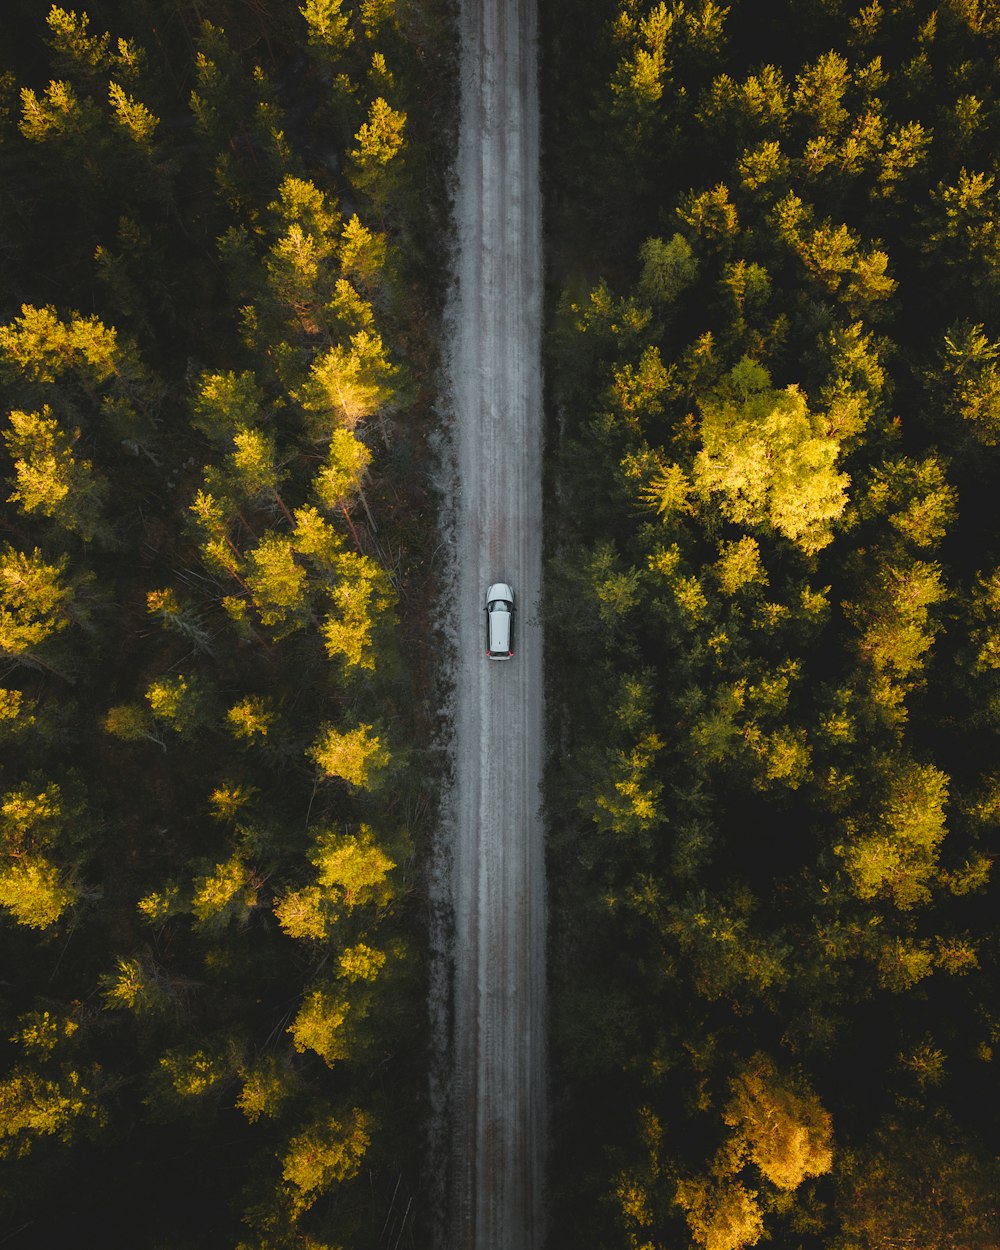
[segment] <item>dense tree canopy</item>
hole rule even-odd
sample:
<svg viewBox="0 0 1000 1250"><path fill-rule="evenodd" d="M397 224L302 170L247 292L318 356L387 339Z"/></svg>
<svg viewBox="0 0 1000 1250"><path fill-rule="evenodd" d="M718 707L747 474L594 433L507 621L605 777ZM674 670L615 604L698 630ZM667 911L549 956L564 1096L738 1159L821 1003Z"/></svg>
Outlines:
<svg viewBox="0 0 1000 1250"><path fill-rule="evenodd" d="M411 625L398 614L401 596L420 617L430 583L412 574L427 557L432 501L421 478L401 468L427 456L445 165L441 126L449 94L446 5L426 3L93 3L86 11L14 1L0 15L0 422L4 523L0 552L0 735L0 940L3 944L0 1227L21 1246L291 1247L376 1244L382 1228L413 1245L424 1073L420 902L412 887L434 805L422 700L432 675L397 659Z"/></svg>
<svg viewBox="0 0 1000 1250"><path fill-rule="evenodd" d="M547 626L552 1000L551 1246L736 1250L768 1240L798 1250L998 1250L996 840L1000 819L1000 544L993 477L1000 469L1000 21L993 0L731 0L556 0L540 5L548 219ZM311 1250L427 1244L420 1134L426 1103L423 867L434 816L436 693L422 651L434 588L433 501L426 486L436 392L455 46L449 0L93 1L87 11L9 0L0 14L0 656L0 930L5 974L0 989L0 1241L46 1250L61 1243L182 1250Z"/></svg>
<svg viewBox="0 0 1000 1250"><path fill-rule="evenodd" d="M548 357L554 411L547 603L552 701L549 810L552 815L554 1148L552 1245L642 1248L683 1245L726 1250L762 1243L847 1249L999 1245L994 1169L1000 1125L984 1098L995 1060L996 619L995 421L998 25L989 4L733 3L593 0L547 7L543 15L553 318Z"/></svg>

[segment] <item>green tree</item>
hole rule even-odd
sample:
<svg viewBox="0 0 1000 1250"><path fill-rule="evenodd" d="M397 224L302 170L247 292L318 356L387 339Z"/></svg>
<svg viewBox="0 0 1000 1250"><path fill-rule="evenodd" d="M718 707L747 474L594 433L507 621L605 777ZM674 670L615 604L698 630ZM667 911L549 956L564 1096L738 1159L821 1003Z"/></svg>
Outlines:
<svg viewBox="0 0 1000 1250"><path fill-rule="evenodd" d="M45 19L49 29L49 41L56 70L79 80L89 87L95 88L111 73L129 81L136 79L144 67L145 53L132 41L120 37L113 43L110 33L91 34L88 15L53 5Z"/></svg>
<svg viewBox="0 0 1000 1250"><path fill-rule="evenodd" d="M114 972L102 974L101 981L107 1009L126 1009L140 1017L161 1015L176 1003L176 994L168 979L154 962L148 959L119 957Z"/></svg>
<svg viewBox="0 0 1000 1250"><path fill-rule="evenodd" d="M251 371L236 372L230 371L226 373L202 373L198 379L193 408L192 424L211 438L222 442L233 437L239 431L253 429L264 419L264 395Z"/></svg>
<svg viewBox="0 0 1000 1250"><path fill-rule="evenodd" d="M659 3L643 16L638 16L635 5L624 5L614 26L615 39L626 50L612 77L611 89L616 111L622 116L638 120L652 116L651 106L656 105L663 96L665 75L668 71L668 42L680 13L669 9L665 3Z"/></svg>
<svg viewBox="0 0 1000 1250"><path fill-rule="evenodd" d="M109 709L104 720L104 729L108 733L124 742L135 742L145 739L164 747L163 741L153 733L153 722L149 711L138 704L124 704L115 706Z"/></svg>
<svg viewBox="0 0 1000 1250"><path fill-rule="evenodd" d="M334 204L310 181L289 175L282 180L277 199L268 207L278 233L268 252L265 262L268 288L286 317L290 310L301 331L309 338L328 331L329 311L335 287L337 248L341 217Z"/></svg>
<svg viewBox="0 0 1000 1250"><path fill-rule="evenodd" d="M852 317L863 311L871 312L875 305L891 296L896 289L896 282L888 274L888 255L876 245L865 252L860 237L845 224L826 220L816 226L814 210L793 193L789 193L774 209L773 216L780 237L799 258L805 270L815 281L821 291L842 301Z"/></svg>
<svg viewBox="0 0 1000 1250"><path fill-rule="evenodd" d="M679 216L699 238L707 249L724 253L729 251L740 232L739 216L726 184L721 183L701 193L690 192L677 211Z"/></svg>
<svg viewBox="0 0 1000 1250"><path fill-rule="evenodd" d="M153 617L158 620L165 630L172 632L183 638L198 651L212 652L212 638L202 621L200 613L192 606L185 605L175 591L169 587L147 592L146 599L147 612Z"/></svg>
<svg viewBox="0 0 1000 1250"><path fill-rule="evenodd" d="M933 388L937 391L950 414L957 415L977 442L992 448L1000 442L1000 367L996 364L1000 346L989 339L982 325L960 322L950 328L944 339L940 374L931 378Z"/></svg>
<svg viewBox="0 0 1000 1250"><path fill-rule="evenodd" d="M640 297L652 303L668 305L674 302L685 289L690 286L697 276L698 264L690 245L681 234L676 234L667 242L659 238L649 238L643 244L639 253L642 266L638 290Z"/></svg>
<svg viewBox="0 0 1000 1250"><path fill-rule="evenodd" d="M71 313L68 320L62 321L52 306L38 307L22 304L21 314L10 323L0 327L0 354L9 368L37 383L53 383L73 373L92 388L117 376L127 383L138 381L142 373L131 351L120 343L116 330L103 325L96 316L84 317L77 313Z"/></svg>
<svg viewBox="0 0 1000 1250"><path fill-rule="evenodd" d="M843 102L851 80L851 73L846 59L836 51L822 55L814 64L805 68L797 77L793 97L795 111L807 120L814 133L825 135L838 135L849 120L849 114Z"/></svg>
<svg viewBox="0 0 1000 1250"><path fill-rule="evenodd" d="M336 507L345 508L346 502L359 492L372 460L372 454L367 446L347 429L339 427L332 431L326 460L314 479L314 488L321 503L330 510Z"/></svg>
<svg viewBox="0 0 1000 1250"><path fill-rule="evenodd" d="M944 281L953 281L948 271L961 271L973 288L995 284L1000 263L1000 216L996 178L985 173L962 168L955 183L949 185L942 181L932 193L923 248L940 260Z"/></svg>
<svg viewBox="0 0 1000 1250"><path fill-rule="evenodd" d="M669 935L690 968L696 993L710 1002L722 998L742 1001L745 996L766 1000L773 992L786 984L789 978L789 949L781 931L767 933L755 925L751 917L758 902L745 890L737 890L730 899L709 897L704 891L692 894L676 903L666 903L649 882L641 905L642 910L651 910L659 931Z"/></svg>
<svg viewBox="0 0 1000 1250"><path fill-rule="evenodd" d="M385 235L371 230L354 214L344 225L341 238L340 253L340 262L342 273L372 295L380 289L387 260L388 245Z"/></svg>
<svg viewBox="0 0 1000 1250"><path fill-rule="evenodd" d="M839 1176L837 1207L842 1231L836 1242L838 1250L883 1250L887 1246L924 1245L947 1250L992 1250L996 1247L1000 1174L995 1159L945 1117L916 1117L892 1116L869 1141L846 1155Z"/></svg>
<svg viewBox="0 0 1000 1250"><path fill-rule="evenodd" d="M224 30L203 19L196 39L195 86L188 101L197 134L205 146L205 160L214 175L216 187L223 201L253 216L264 199L286 174L290 156L283 118L271 80L260 63L246 65Z"/></svg>
<svg viewBox="0 0 1000 1250"><path fill-rule="evenodd" d="M258 429L240 429L233 436L233 449L227 460L232 480L242 495L252 503L259 504L264 500L280 500L278 489L283 476L279 463L276 443L272 437Z"/></svg>
<svg viewBox="0 0 1000 1250"><path fill-rule="evenodd" d="M22 107L21 134L30 142L59 144L66 157L81 155L89 144L95 151L101 148L96 136L100 123L100 114L93 104L80 98L69 81L50 81L41 96L30 88L23 88L21 94Z"/></svg>
<svg viewBox="0 0 1000 1250"><path fill-rule="evenodd" d="M367 556L346 551L337 560L338 582L328 591L332 610L324 619L322 631L327 653L332 658L341 656L348 666L375 671L376 655L373 645L373 628L383 617L392 602L391 592L382 568Z"/></svg>
<svg viewBox="0 0 1000 1250"><path fill-rule="evenodd" d="M135 145L148 152L152 149L152 143L159 120L145 105L134 99L117 83L113 81L109 83L108 93L114 121Z"/></svg>
<svg viewBox="0 0 1000 1250"><path fill-rule="evenodd" d="M785 130L790 109L791 94L780 70L769 63L740 83L727 73L720 74L712 82L699 109L698 120L713 140L727 144L737 142L745 148L762 136L767 136L759 148L770 146L780 151L775 138Z"/></svg>
<svg viewBox="0 0 1000 1250"><path fill-rule="evenodd" d="M937 545L944 537L956 514L957 494L947 477L945 467L938 456L929 456L919 462L904 456L895 458L874 469L866 494L861 503L862 512L886 516L892 528L915 546L923 548Z"/></svg>
<svg viewBox="0 0 1000 1250"><path fill-rule="evenodd" d="M671 373L663 364L659 349L650 345L644 351L637 365L627 362L614 371L611 394L615 407L631 430L636 433L663 411L662 397L670 391Z"/></svg>

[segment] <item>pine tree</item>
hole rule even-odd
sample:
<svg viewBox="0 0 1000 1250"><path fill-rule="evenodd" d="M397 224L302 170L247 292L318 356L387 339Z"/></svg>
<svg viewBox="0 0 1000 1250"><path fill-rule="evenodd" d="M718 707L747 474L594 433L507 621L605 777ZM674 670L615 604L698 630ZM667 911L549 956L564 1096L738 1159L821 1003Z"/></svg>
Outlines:
<svg viewBox="0 0 1000 1250"><path fill-rule="evenodd" d="M323 1116L290 1141L282 1159L282 1176L291 1188L293 1211L298 1214L308 1209L334 1184L341 1183L356 1175L370 1144L374 1125L371 1116L356 1107L344 1117Z"/></svg>
<svg viewBox="0 0 1000 1250"><path fill-rule="evenodd" d="M79 429L69 436L51 415L51 411L47 405L41 412L12 411L9 415L10 429L3 432L4 441L13 460L17 489L8 497L9 501L19 503L26 513L38 512L55 519L68 530L75 531L86 541L92 540L102 527L102 505L107 492L107 481L95 473L89 461L76 459L71 451L80 436Z"/></svg>
<svg viewBox="0 0 1000 1250"><path fill-rule="evenodd" d="M74 598L73 588L62 580L69 559L64 555L51 564L47 563L37 547L29 554L7 546L0 550L0 651L10 657L28 660L35 659L39 647L70 624L69 610Z"/></svg>

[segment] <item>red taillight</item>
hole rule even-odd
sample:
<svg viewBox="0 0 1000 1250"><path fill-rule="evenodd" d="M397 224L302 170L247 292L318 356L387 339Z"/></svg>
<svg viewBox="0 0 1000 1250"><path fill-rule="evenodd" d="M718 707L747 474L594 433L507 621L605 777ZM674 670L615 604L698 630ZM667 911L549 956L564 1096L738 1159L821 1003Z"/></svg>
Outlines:
<svg viewBox="0 0 1000 1250"><path fill-rule="evenodd" d="M508 654L508 658L512 658L514 653L512 652L514 651L508 651L507 656Z"/></svg>

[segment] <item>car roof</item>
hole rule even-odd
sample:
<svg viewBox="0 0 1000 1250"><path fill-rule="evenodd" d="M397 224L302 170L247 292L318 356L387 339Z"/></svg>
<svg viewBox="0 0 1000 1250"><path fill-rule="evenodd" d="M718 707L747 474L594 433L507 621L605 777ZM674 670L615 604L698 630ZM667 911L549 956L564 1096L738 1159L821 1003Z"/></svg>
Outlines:
<svg viewBox="0 0 1000 1250"><path fill-rule="evenodd" d="M510 648L510 632L511 614L505 611L496 611L488 614L489 622L489 647L492 652L507 652Z"/></svg>

